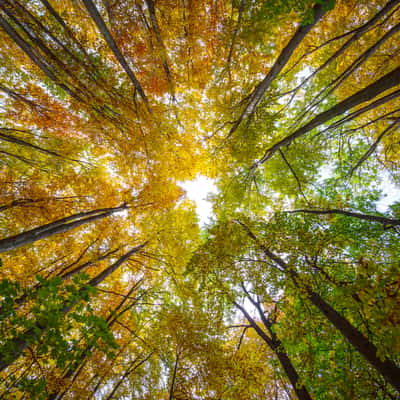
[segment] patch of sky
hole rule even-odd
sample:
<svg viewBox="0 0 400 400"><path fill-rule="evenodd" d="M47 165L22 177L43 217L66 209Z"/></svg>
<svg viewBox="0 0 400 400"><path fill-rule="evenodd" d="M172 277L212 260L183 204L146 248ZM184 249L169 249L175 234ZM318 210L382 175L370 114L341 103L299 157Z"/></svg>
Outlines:
<svg viewBox="0 0 400 400"><path fill-rule="evenodd" d="M213 214L212 205L209 199L210 195L217 193L217 189L214 180L201 175L200 174L197 178L191 181L185 181L180 183L180 185L186 192L186 196L190 199L195 202L196 206L196 210L199 220L201 226L203 226L210 222Z"/></svg>
<svg viewBox="0 0 400 400"><path fill-rule="evenodd" d="M389 207L395 203L400 201L400 187L394 183L388 172L382 171L378 175L378 177L376 189L380 190L381 194L381 198L376 204L378 211L384 213L388 211ZM333 173L333 165L327 164L320 168L319 173L318 184L323 184L324 180L331 178Z"/></svg>

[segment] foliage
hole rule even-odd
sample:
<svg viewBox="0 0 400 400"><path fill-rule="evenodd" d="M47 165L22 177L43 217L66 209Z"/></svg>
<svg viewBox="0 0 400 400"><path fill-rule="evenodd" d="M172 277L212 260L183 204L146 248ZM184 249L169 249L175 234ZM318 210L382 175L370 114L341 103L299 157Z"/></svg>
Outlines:
<svg viewBox="0 0 400 400"><path fill-rule="evenodd" d="M399 389L399 265L400 203L388 192L399 184L399 5L397 0L134 0L5 0L0 3L0 304L0 399L167 399L171 400L310 399L394 399ZM212 179L219 190L209 197L214 210L211 222L203 224L182 187L184 183L202 175Z"/></svg>

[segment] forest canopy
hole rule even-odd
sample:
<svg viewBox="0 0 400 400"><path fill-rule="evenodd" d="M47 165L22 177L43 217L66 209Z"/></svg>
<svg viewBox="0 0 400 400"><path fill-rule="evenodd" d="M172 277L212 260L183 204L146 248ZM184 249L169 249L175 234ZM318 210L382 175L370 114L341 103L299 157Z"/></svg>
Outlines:
<svg viewBox="0 0 400 400"><path fill-rule="evenodd" d="M400 185L400 0L0 0L0 399L276 400L398 399L400 395L400 200L393 195ZM195 204L182 187L205 176L215 184L216 192L207 196L214 210L208 223L200 223Z"/></svg>

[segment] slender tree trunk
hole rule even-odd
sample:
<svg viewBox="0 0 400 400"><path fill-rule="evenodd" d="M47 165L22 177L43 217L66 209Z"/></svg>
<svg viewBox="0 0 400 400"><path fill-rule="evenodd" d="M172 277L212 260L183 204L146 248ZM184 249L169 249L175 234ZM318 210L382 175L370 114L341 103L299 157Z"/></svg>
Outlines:
<svg viewBox="0 0 400 400"><path fill-rule="evenodd" d="M171 72L168 61L167 51L161 36L160 28L157 20L155 8L153 0L145 0L150 16L151 25L154 32L161 51L162 57L162 62L163 68L168 80L169 88L172 98L175 98L174 88L174 84Z"/></svg>
<svg viewBox="0 0 400 400"><path fill-rule="evenodd" d="M385 136L392 134L399 123L400 122L400 118L396 118L394 122L387 127L382 131L374 142L370 147L363 155L359 160L354 167L352 167L348 175L352 176L355 171L372 155L383 138Z"/></svg>
<svg viewBox="0 0 400 400"><path fill-rule="evenodd" d="M87 223L93 222L111 215L116 212L121 211L127 208L127 204L123 204L117 207L100 209L87 212L78 213L30 230L4 239L0 240L0 253L3 252L16 249L20 247L51 236L55 234L63 233Z"/></svg>
<svg viewBox="0 0 400 400"><path fill-rule="evenodd" d="M242 121L254 114L256 108L273 81L286 65L294 51L295 51L305 37L315 25L326 13L328 11L326 7L327 1L324 1L324 4L316 4L313 9L314 17L312 22L305 25L301 25L285 47L266 76L256 87L251 94L248 103L243 111L231 128L228 137L230 137L236 130Z"/></svg>
<svg viewBox="0 0 400 400"><path fill-rule="evenodd" d="M114 395L125 379L144 363L153 355L153 352L151 352L143 359L138 363L136 365L137 359L134 360L128 368L125 373L120 379L106 398L105 400L111 400Z"/></svg>
<svg viewBox="0 0 400 400"><path fill-rule="evenodd" d="M274 337L269 337L250 315L246 310L246 309L236 302L234 302L235 306L241 311L248 321L252 327L257 333L277 356L292 386L293 390L296 394L299 400L312 400L312 398L305 387L301 385L299 380L299 376L290 359L287 354L282 347L281 342Z"/></svg>
<svg viewBox="0 0 400 400"><path fill-rule="evenodd" d="M73 32L68 26L63 19L51 5L47 0L40 0L41 2L53 17L64 29L67 34L74 43L79 49L84 56L86 61L89 65L93 67L93 64L90 57L86 51L86 50L82 45L76 38Z"/></svg>
<svg viewBox="0 0 400 400"><path fill-rule="evenodd" d="M368 21L366 23L352 31L347 33L347 35L352 35L341 47L310 75L302 81L300 85L296 87L293 91L297 91L301 87L319 72L324 69L341 55L354 43L365 33L371 29L383 16L393 9L396 5L400 3L400 0L390 0L383 8Z"/></svg>
<svg viewBox="0 0 400 400"><path fill-rule="evenodd" d="M384 104L389 101L393 100L400 96L400 89L394 91L389 94L379 98L379 99L372 102L365 106L358 109L357 110L346 115L342 118L336 121L323 130L319 132L319 135L329 130L335 129L346 122L353 120L364 113Z"/></svg>
<svg viewBox="0 0 400 400"><path fill-rule="evenodd" d="M115 249L117 250L110 251L98 257L97 259L89 261L77 266L73 270L69 271L61 276L61 280L64 281L68 279L77 274L86 268L92 265L97 262L101 261L109 257L117 251L119 249ZM16 299L15 300L14 302L16 306L20 306L26 302L29 295L25 294L20 297ZM41 284L37 284L32 288L36 291L42 287L42 285Z"/></svg>
<svg viewBox="0 0 400 400"><path fill-rule="evenodd" d="M137 78L125 59L111 34L96 7L92 0L82 0L85 6L91 17L94 21L100 32L113 52L115 56L127 74L134 86L146 105L147 109L151 112L148 100Z"/></svg>
<svg viewBox="0 0 400 400"><path fill-rule="evenodd" d="M14 350L5 355L0 355L0 372L6 368L19 358L23 351L30 345L38 341L48 329L46 326L36 324L36 326L28 330L21 335L21 337L13 339L10 344L10 345ZM95 287L107 278L134 254L140 251L148 243L146 242L133 248L114 263L88 282L87 285ZM66 305L62 310L62 314L66 315L80 300L77 300L71 304ZM88 289L82 289L81 293L84 294Z"/></svg>
<svg viewBox="0 0 400 400"><path fill-rule="evenodd" d="M353 73L358 69L389 39L400 31L400 24L396 24L398 25L393 26L389 31L371 46L355 60L338 76L334 79L315 96L309 103L306 107L302 114L297 118L295 124L291 127L294 127L309 113L316 107L320 104L332 93Z"/></svg>
<svg viewBox="0 0 400 400"><path fill-rule="evenodd" d="M169 391L169 400L173 400L176 381L177 372L179 363L179 353L177 349L176 353L176 357L174 367L173 374Z"/></svg>
<svg viewBox="0 0 400 400"><path fill-rule="evenodd" d="M32 144L14 136L5 134L0 132L0 139L5 141L34 149L48 155L57 157L68 161L72 161L80 163L84 163L81 161L76 159L72 159L62 155L54 151Z"/></svg>
<svg viewBox="0 0 400 400"><path fill-rule="evenodd" d="M16 92L1 84L0 85L0 90L7 94L11 97L16 100L21 101L28 105L31 109L35 109L36 110L38 109L42 111L49 111L48 109L41 105L33 101L28 99L24 96Z"/></svg>
<svg viewBox="0 0 400 400"><path fill-rule="evenodd" d="M61 392L55 393L50 394L47 399L50 400L61 400L71 387L82 369L84 365L94 346L94 343L85 348L82 352L78 359L71 363L63 374L62 379L68 379L73 378L69 386ZM141 279L138 283L134 284L127 294L120 302L108 317L106 321L109 328L114 324L116 320L121 314L119 312L124 305L128 300L132 293L136 290L138 286L142 281ZM135 302L132 303L129 308L134 306Z"/></svg>
<svg viewBox="0 0 400 400"><path fill-rule="evenodd" d="M356 328L344 317L342 316L332 307L316 293L308 287L305 287L310 300L342 334L364 357L385 379L388 382L400 393L400 370L394 362L386 358L380 359L377 354L378 352L376 346L373 344Z"/></svg>
<svg viewBox="0 0 400 400"><path fill-rule="evenodd" d="M70 88L59 80L55 74L50 68L46 61L41 58L31 47L15 30L7 21L1 14L0 16L0 25L6 32L14 41L28 56L32 61L35 64L39 67L46 76L58 85L70 95L77 100L83 102L82 98ZM0 0L0 4L2 4L3 0Z"/></svg>
<svg viewBox="0 0 400 400"><path fill-rule="evenodd" d="M338 209L297 209L299 210L283 211L286 213L306 213L320 215L328 215L337 214L355 218L380 223L384 225L400 225L400 220L374 215L358 213L358 212L349 211Z"/></svg>
<svg viewBox="0 0 400 400"><path fill-rule="evenodd" d="M332 324L353 346L384 378L388 382L400 393L400 368L391 360L385 357L382 361L378 356L378 350L375 345L371 342L355 327L344 317L341 315L331 306L317 293L309 286L301 283L301 278L298 273L281 258L272 252L265 246L261 243L251 230L244 224L240 221L236 220L246 231L249 237L255 241L267 257L269 258L282 268L282 271L290 277L297 286L306 290L309 299Z"/></svg>
<svg viewBox="0 0 400 400"><path fill-rule="evenodd" d="M282 147L291 143L296 139L304 135L313 129L356 106L372 99L387 90L400 84L400 67L398 67L370 85L334 106L328 110L321 113L314 118L309 122L265 151L264 156L258 161L252 165L251 169L254 169L271 158L274 153Z"/></svg>

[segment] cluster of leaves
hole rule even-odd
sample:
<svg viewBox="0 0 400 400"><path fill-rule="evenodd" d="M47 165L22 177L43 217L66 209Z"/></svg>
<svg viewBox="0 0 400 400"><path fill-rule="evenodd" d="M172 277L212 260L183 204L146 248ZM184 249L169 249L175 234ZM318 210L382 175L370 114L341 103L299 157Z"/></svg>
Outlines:
<svg viewBox="0 0 400 400"><path fill-rule="evenodd" d="M382 178L393 185L399 182L399 0L36 0L5 0L0 2L0 241L0 398L65 399L124 398L187 400L291 399L297 396L301 400L350 398L389 400L395 398L399 378L399 202L381 211ZM195 204L186 198L181 183L200 174L213 178L218 190L212 198L214 216L209 224L199 224Z"/></svg>
<svg viewBox="0 0 400 400"><path fill-rule="evenodd" d="M63 368L67 362L73 361L81 350L79 341L83 341L88 345L101 350L107 355L112 357L117 344L104 318L97 316L90 305L90 301L97 289L85 284L89 277L83 273L73 276L71 283L64 285L61 278L44 279L38 275L36 286L25 291L19 283L4 279L1 282L2 303L0 308L2 324L1 329L1 348L0 353L6 362L8 357L15 353L19 341L27 340L29 345L35 344L40 337L40 345L36 347L36 356L43 360L43 364L54 362L57 368ZM65 319L65 309L78 303L69 319ZM20 303L23 298L23 303L19 308L14 305ZM45 334L41 336L41 330L45 327ZM33 330L34 335L26 335ZM80 336L80 340L75 339Z"/></svg>

